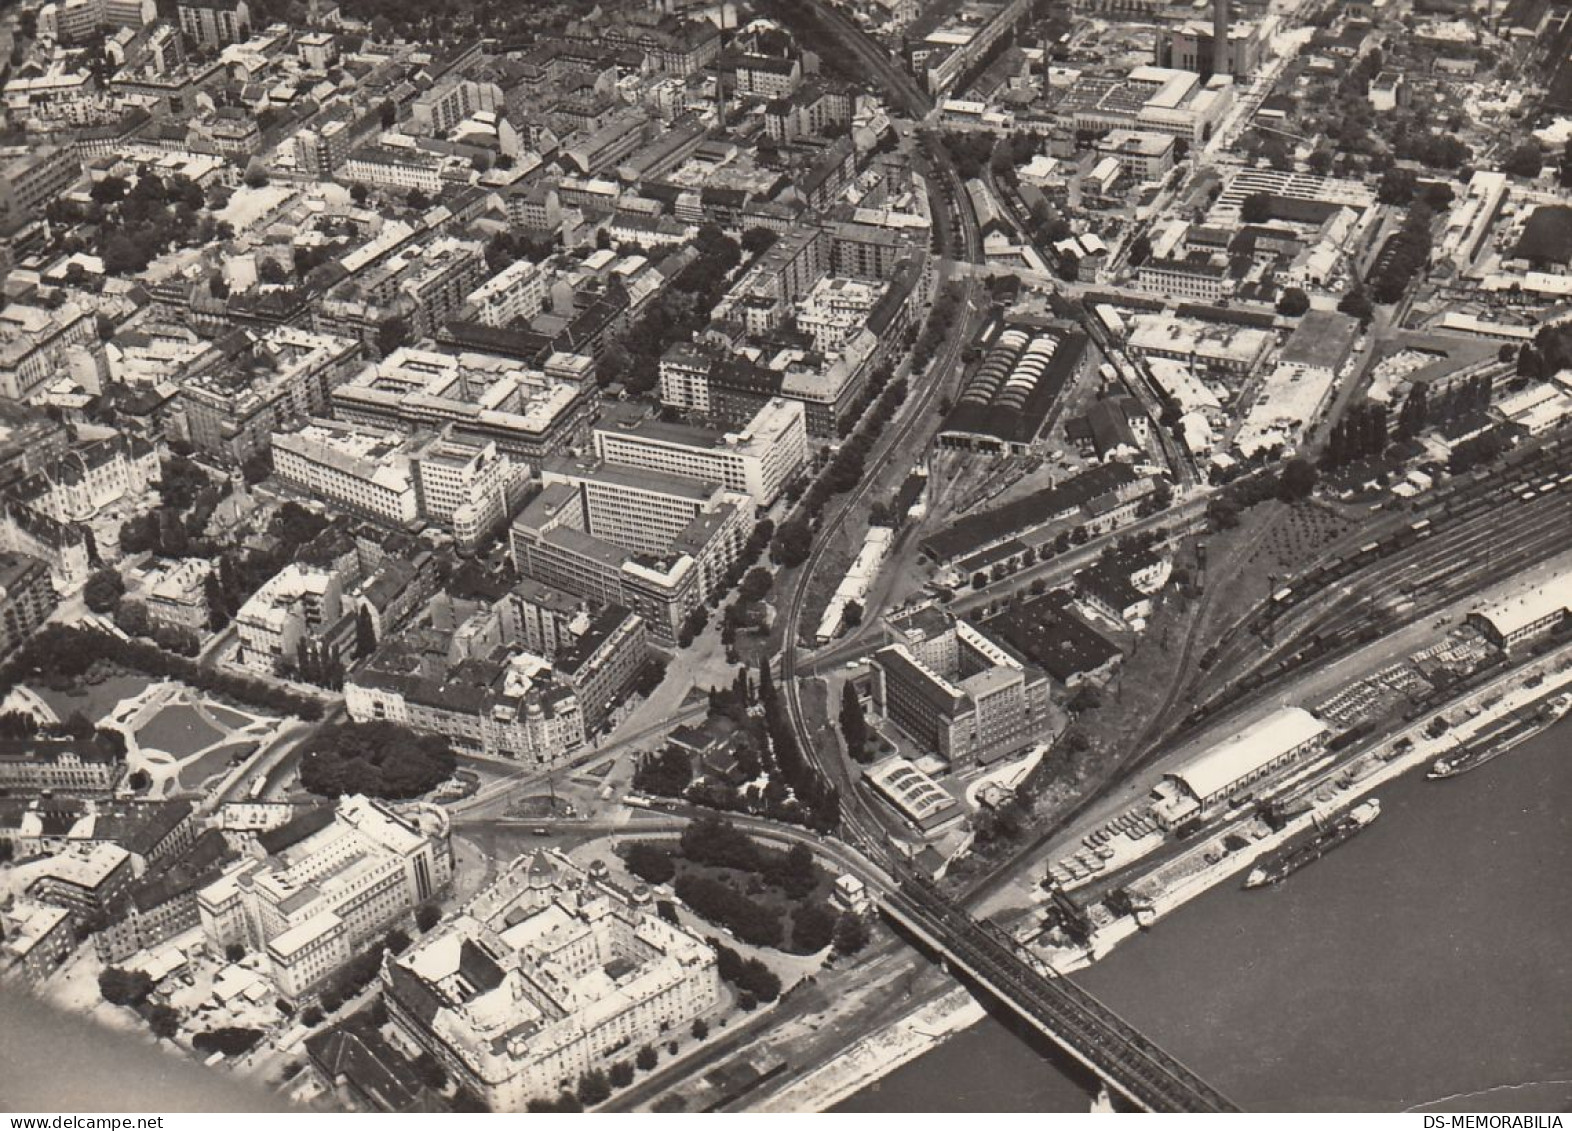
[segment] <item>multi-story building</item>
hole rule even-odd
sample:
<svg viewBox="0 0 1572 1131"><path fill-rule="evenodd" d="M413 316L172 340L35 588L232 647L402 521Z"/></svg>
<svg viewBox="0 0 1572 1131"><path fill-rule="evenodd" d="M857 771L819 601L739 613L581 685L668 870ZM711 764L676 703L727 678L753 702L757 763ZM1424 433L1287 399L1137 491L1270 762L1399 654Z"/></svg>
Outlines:
<svg viewBox="0 0 1572 1131"><path fill-rule="evenodd" d="M342 581L336 571L293 562L286 566L252 595L238 611L234 620L239 642L237 658L244 667L268 677L290 672L296 669L303 640L324 640L337 651L353 639L356 613L345 605Z"/></svg>
<svg viewBox="0 0 1572 1131"><path fill-rule="evenodd" d="M345 686L345 707L355 721L389 720L421 731L442 735L457 749L486 755L514 758L537 767L551 767L583 746L586 731L582 706L572 688L555 676L549 661L537 655L506 648L453 661L446 646L440 649L417 633L387 641L350 676Z"/></svg>
<svg viewBox="0 0 1572 1131"><path fill-rule="evenodd" d="M472 552L503 525L528 480L528 466L499 451L495 440L472 436L450 428L414 449L411 459L420 517L450 530L461 551Z"/></svg>
<svg viewBox="0 0 1572 1131"><path fill-rule="evenodd" d="M397 527L414 526L420 517L417 493L402 435L358 425L315 419L295 431L275 433L272 439L274 473L284 482L343 509Z"/></svg>
<svg viewBox="0 0 1572 1131"><path fill-rule="evenodd" d="M748 496L712 482L660 472L581 460L556 460L542 468L542 483L548 487L559 484L568 486L577 498L578 513L564 518L595 537L640 554L660 555L681 541L699 520L713 515L731 552L738 550L752 528L753 502ZM730 553L724 553L726 560L717 564L723 573L736 558Z"/></svg>
<svg viewBox="0 0 1572 1131"><path fill-rule="evenodd" d="M438 806L420 803L392 806L360 796L341 797L335 809L314 810L258 839L267 856L242 862L198 894L198 912L205 939L216 951L236 942L267 954L276 989L289 1001L305 998L389 925L446 887L453 871L448 818Z"/></svg>
<svg viewBox="0 0 1572 1131"><path fill-rule="evenodd" d="M212 560L204 558L189 558L151 568L144 580L143 599L151 625L200 637L210 627L212 611L207 592L208 579L214 568Z"/></svg>
<svg viewBox="0 0 1572 1131"><path fill-rule="evenodd" d="M1137 270L1137 280L1141 289L1154 293L1214 303L1231 290L1226 259L1219 256L1197 255L1185 258L1148 259Z"/></svg>
<svg viewBox="0 0 1572 1131"><path fill-rule="evenodd" d="M578 698L587 732L595 732L606 722L615 706L624 699L648 660L645 625L641 617L625 608L613 605L604 607L577 632L560 641L552 658L556 673Z"/></svg>
<svg viewBox="0 0 1572 1131"><path fill-rule="evenodd" d="M64 374L79 372L102 374L103 352L92 313L70 301L53 310L13 303L0 310L0 394L15 401L29 401L40 395L47 385Z"/></svg>
<svg viewBox="0 0 1572 1131"><path fill-rule="evenodd" d="M232 856L222 832L211 828L197 837L191 848L170 867L143 876L108 911L107 917L94 935L95 949L104 964L115 964L200 925L198 892L220 878L226 860Z"/></svg>
<svg viewBox="0 0 1572 1131"><path fill-rule="evenodd" d="M1173 134L1150 131L1114 130L1097 143L1097 154L1116 159L1134 182L1159 182L1174 168L1177 139Z"/></svg>
<svg viewBox="0 0 1572 1131"><path fill-rule="evenodd" d="M85 919L93 918L105 911L129 888L135 877L131 855L125 848L107 841L71 845L48 858L35 874L26 892L35 899L65 908Z"/></svg>
<svg viewBox="0 0 1572 1131"><path fill-rule="evenodd" d="M300 172L313 178L331 177L347 159L357 132L353 120L343 117L325 116L295 134L293 143L296 167Z"/></svg>
<svg viewBox="0 0 1572 1131"><path fill-rule="evenodd" d="M16 149L9 146L0 153L0 230L10 231L23 221L39 218L48 203L58 198L80 178L82 169L81 158L72 146L33 145Z"/></svg>
<svg viewBox="0 0 1572 1131"><path fill-rule="evenodd" d="M696 933L660 918L646 893L630 893L608 882L602 866L583 872L563 854L541 852L519 858L453 917L400 956L387 960L382 974L391 1021L400 1033L440 1061L449 1076L496 1111L522 1111L531 1099L555 1096L629 1048L658 1043L716 1008L721 998L716 952Z"/></svg>
<svg viewBox="0 0 1572 1131"><path fill-rule="evenodd" d="M750 498L715 486L697 490L693 482L653 473L635 474L624 469L562 466L557 476L513 521L511 537L515 565L526 576L599 604L621 604L643 617L653 640L667 647L679 639L684 620L722 585L738 561L752 523ZM670 529L683 512L693 516L662 552L637 550L613 540L610 535L654 545L659 531ZM618 483L639 483L642 489L638 513L618 514Z"/></svg>
<svg viewBox="0 0 1572 1131"><path fill-rule="evenodd" d="M501 328L532 320L541 312L547 301L548 273L538 264L525 260L518 260L493 276L469 294L464 302L464 315L482 324Z"/></svg>
<svg viewBox="0 0 1572 1131"><path fill-rule="evenodd" d="M330 394L361 367L365 349L356 339L306 331L293 326L278 326L256 335L249 331L223 338L179 373L179 406L186 436L196 449L238 464L267 449L274 433L294 421L327 414Z"/></svg>
<svg viewBox="0 0 1572 1131"><path fill-rule="evenodd" d="M38 559L22 554L0 551L0 657L6 657L22 645L53 612L58 604L48 566Z"/></svg>
<svg viewBox="0 0 1572 1131"><path fill-rule="evenodd" d="M84 522L123 500L135 500L160 481L161 473L157 450L143 439L118 434L77 447L49 465L44 465L6 489L10 497L61 523Z"/></svg>
<svg viewBox="0 0 1572 1131"><path fill-rule="evenodd" d="M663 473L722 484L733 491L746 492L760 508L770 506L807 462L809 456L803 404L775 397L766 403L742 430L724 432L657 421L641 413L636 420L607 410L593 432L595 454L607 464Z"/></svg>
<svg viewBox="0 0 1572 1131"><path fill-rule="evenodd" d="M1050 680L1043 671L1010 648L968 623L932 607L886 621L893 643L875 654L876 700L884 714L910 736L960 770L1016 754L1047 736Z"/></svg>
<svg viewBox="0 0 1572 1131"><path fill-rule="evenodd" d="M251 25L251 16L246 0L179 0L177 7L178 20L181 30L201 46L215 50L232 43L239 43L249 36Z"/></svg>
<svg viewBox="0 0 1572 1131"><path fill-rule="evenodd" d="M52 583L58 593L73 593L85 584L93 569L95 550L91 532L84 524L60 522L24 503L0 495L0 548L38 558L49 567Z"/></svg>
<svg viewBox="0 0 1572 1131"><path fill-rule="evenodd" d="M357 376L332 391L333 415L342 420L408 432L451 424L469 436L495 442L498 451L532 468L585 441L595 404L591 364L577 355L554 353L540 370L497 355L466 352L455 355L405 347L363 368Z"/></svg>
<svg viewBox="0 0 1572 1131"><path fill-rule="evenodd" d="M43 791L67 791L74 794L111 793L125 771L124 755L97 739L32 737L0 740L0 789L22 793L35 793Z"/></svg>
<svg viewBox="0 0 1572 1131"><path fill-rule="evenodd" d="M349 182L404 192L419 190L429 195L436 195L443 186L443 160L435 154L411 145L390 145L373 143L356 148L343 162L339 171L340 177Z"/></svg>
<svg viewBox="0 0 1572 1131"><path fill-rule="evenodd" d="M38 985L48 978L76 947L75 922L67 909L23 898L0 911L0 975L18 980L27 985Z"/></svg>

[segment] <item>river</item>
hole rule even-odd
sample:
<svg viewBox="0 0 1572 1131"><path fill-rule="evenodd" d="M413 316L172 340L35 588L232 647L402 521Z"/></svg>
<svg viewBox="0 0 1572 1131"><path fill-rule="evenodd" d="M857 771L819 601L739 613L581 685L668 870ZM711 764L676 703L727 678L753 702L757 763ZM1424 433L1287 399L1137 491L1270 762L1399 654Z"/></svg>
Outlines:
<svg viewBox="0 0 1572 1131"><path fill-rule="evenodd" d="M1230 881L1179 909L1075 978L1247 1110L1402 1110L1426 1104L1453 1110L1567 1110L1572 1104L1572 882L1572 718L1457 780L1429 783L1416 771L1378 790L1383 815L1366 831L1274 889L1246 892ZM1085 1111L1084 1086L992 1017L840 1104L842 1111Z"/></svg>

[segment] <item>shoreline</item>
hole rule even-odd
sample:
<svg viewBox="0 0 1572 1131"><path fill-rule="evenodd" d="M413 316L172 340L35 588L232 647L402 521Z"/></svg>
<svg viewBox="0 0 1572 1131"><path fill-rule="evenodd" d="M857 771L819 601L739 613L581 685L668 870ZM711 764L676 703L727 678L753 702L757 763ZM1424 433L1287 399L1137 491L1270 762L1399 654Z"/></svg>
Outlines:
<svg viewBox="0 0 1572 1131"><path fill-rule="evenodd" d="M986 1011L963 987L955 986L884 1028L860 1039L846 1052L793 1081L752 1110L765 1113L823 1112L869 1087L901 1067L942 1044L947 1039L984 1019Z"/></svg>
<svg viewBox="0 0 1572 1131"><path fill-rule="evenodd" d="M1572 689L1572 664L1557 672L1556 665L1572 657L1571 640L1473 690L1372 744L1368 750L1327 774L1325 787L1334 796L1316 810L1341 811L1387 783L1425 766L1499 718L1525 705ZM862 1091L987 1015L966 990L958 987L880 1031L863 1038L841 1057L806 1074L766 1101L759 1111L824 1111ZM1122 917L1095 933L1087 948L1043 954L1052 970L1061 975L1084 969L1111 953L1120 943L1147 930L1173 911L1252 866L1256 860L1310 827L1312 814L1303 814L1272 835L1253 840L1245 851L1224 852L1219 860L1180 878L1152 898L1149 911L1142 910L1140 924L1132 917ZM1422 733L1430 717L1459 710L1499 692L1501 701L1432 739ZM1171 870L1220 847L1224 839L1238 830L1232 825L1218 831L1166 866ZM949 1010L931 1015L949 1020L945 1032L921 1035L907 1030L948 1001ZM1414 745L1401 755L1382 759L1379 754L1406 736ZM1543 683L1530 690L1520 684L1537 672L1544 675ZM837 1068L856 1073L844 1080L834 1079ZM1557 722L1553 720L1530 735L1536 736ZM962 998L976 1014L962 1008ZM796 1098L798 1106L784 1104Z"/></svg>

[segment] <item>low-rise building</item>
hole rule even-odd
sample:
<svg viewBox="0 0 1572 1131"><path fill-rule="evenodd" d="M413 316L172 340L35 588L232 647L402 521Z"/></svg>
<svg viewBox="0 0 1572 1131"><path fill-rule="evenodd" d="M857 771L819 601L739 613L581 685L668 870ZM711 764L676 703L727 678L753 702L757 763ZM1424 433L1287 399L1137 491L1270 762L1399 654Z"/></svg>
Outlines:
<svg viewBox="0 0 1572 1131"><path fill-rule="evenodd" d="M1329 734L1328 726L1300 707L1285 707L1277 710L1218 743L1180 769L1166 774L1153 795L1153 813L1169 829L1196 817L1210 816L1225 806L1256 794L1269 777L1323 749Z"/></svg>
<svg viewBox="0 0 1572 1131"><path fill-rule="evenodd" d="M1469 622L1499 647L1508 649L1530 642L1555 630L1565 622L1572 611L1572 571L1564 571L1529 591L1469 613Z"/></svg>

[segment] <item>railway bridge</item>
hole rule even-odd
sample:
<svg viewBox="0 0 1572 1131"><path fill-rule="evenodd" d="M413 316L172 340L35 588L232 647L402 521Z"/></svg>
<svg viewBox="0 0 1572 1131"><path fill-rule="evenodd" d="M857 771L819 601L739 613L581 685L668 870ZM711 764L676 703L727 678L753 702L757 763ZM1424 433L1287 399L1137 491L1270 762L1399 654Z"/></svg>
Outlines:
<svg viewBox="0 0 1572 1131"><path fill-rule="evenodd" d="M909 879L882 901L880 910L895 924L943 958L951 969L963 972L1139 1108L1149 1112L1232 1112L1240 1110L1229 1100L1102 1003L1068 979L1048 974L1029 962L1001 930L977 920L934 889Z"/></svg>

